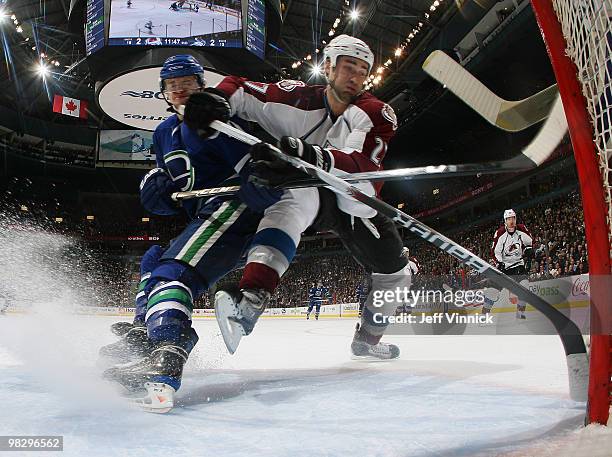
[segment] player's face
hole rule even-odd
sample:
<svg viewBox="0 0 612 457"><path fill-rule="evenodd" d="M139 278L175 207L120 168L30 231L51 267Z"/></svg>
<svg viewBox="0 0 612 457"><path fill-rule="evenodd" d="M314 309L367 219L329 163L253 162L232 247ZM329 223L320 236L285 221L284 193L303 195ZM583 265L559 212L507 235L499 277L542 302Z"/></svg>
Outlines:
<svg viewBox="0 0 612 457"><path fill-rule="evenodd" d="M511 217L505 219L506 228L511 231L513 231L516 227L516 218L515 216L511 216Z"/></svg>
<svg viewBox="0 0 612 457"><path fill-rule="evenodd" d="M185 105L190 95L201 90L202 88L196 76L193 75L174 78L170 78L164 81L164 94L169 103L176 107L176 106Z"/></svg>
<svg viewBox="0 0 612 457"><path fill-rule="evenodd" d="M368 65L364 60L346 56L342 56L337 59L335 68L329 68L329 78L332 83L335 90L342 100L348 103L363 90L363 86L368 74Z"/></svg>

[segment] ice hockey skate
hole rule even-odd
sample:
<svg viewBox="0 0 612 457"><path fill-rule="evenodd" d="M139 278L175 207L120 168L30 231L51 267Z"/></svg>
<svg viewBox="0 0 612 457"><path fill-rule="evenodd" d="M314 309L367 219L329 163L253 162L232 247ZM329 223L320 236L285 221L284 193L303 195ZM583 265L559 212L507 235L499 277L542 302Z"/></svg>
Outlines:
<svg viewBox="0 0 612 457"><path fill-rule="evenodd" d="M249 335L252 331L258 319L265 309L270 297L270 293L261 289L257 290L253 289L244 289L239 291L223 290L216 293L214 305L215 309L215 315L225 343L228 350L231 354L234 354L243 336Z"/></svg>
<svg viewBox="0 0 612 457"><path fill-rule="evenodd" d="M380 342L380 337L369 334L362 329L358 322L353 340L351 344L351 353L353 359L378 360L388 360L398 358L400 353L399 347L393 344Z"/></svg>
<svg viewBox="0 0 612 457"><path fill-rule="evenodd" d="M121 321L123 322L117 322L111 325L110 328L111 332L117 336L121 337L128 333L128 331L135 327L135 324L134 324L130 322L125 322Z"/></svg>
<svg viewBox="0 0 612 457"><path fill-rule="evenodd" d="M180 387L183 367L188 357L188 352L183 348L173 343L165 342L159 344L148 356L140 360L130 363L115 366L106 370L103 374L104 379L116 382L132 393L144 390L148 391L145 397L131 400L148 411L164 413L169 411L173 406L173 396L176 391Z"/></svg>
<svg viewBox="0 0 612 457"><path fill-rule="evenodd" d="M147 335L147 329L143 326L136 326L129 324L131 328L125 325L116 325L119 324L128 324L124 322L115 324L110 330L117 334L125 331L119 340L115 342L102 347L99 352L100 357L112 363L126 363L144 357L150 352L151 348Z"/></svg>
<svg viewBox="0 0 612 457"><path fill-rule="evenodd" d="M380 342L380 337L368 334L362 329L359 322L355 328L355 334L353 337L353 341L351 344L351 355L353 359L358 360L362 359L369 360L387 360L396 359L399 357L400 349L394 344Z"/></svg>

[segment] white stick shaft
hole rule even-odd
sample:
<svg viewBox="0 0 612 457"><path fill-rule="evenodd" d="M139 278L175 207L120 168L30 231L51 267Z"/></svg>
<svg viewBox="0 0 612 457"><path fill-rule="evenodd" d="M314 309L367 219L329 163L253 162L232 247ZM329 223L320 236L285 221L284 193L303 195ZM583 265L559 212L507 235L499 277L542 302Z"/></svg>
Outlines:
<svg viewBox="0 0 612 457"><path fill-rule="evenodd" d="M210 123L210 127L231 137L239 140L249 145L254 145L260 143L261 141L260 139L244 131L234 127L226 123L219 121L215 120Z"/></svg>

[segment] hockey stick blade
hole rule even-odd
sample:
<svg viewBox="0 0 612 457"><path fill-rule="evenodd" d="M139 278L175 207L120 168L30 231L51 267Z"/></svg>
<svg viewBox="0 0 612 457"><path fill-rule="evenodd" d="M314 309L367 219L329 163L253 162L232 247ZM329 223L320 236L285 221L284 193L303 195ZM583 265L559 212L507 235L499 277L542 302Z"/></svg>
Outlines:
<svg viewBox="0 0 612 457"><path fill-rule="evenodd" d="M436 50L429 55L422 66L424 71L443 85L491 124L503 130L510 132L517 132L525 129L545 119L548 115L558 93L556 84L549 87L523 100L512 101L503 99L489 89L457 62L440 50Z"/></svg>
<svg viewBox="0 0 612 457"><path fill-rule="evenodd" d="M463 264L474 269L500 287L507 289L542 313L554 326L563 344L566 355L570 392L570 397L576 401L586 401L588 378L588 359L583 338L579 328L572 321L551 305L467 249L409 215L374 197L370 197L340 178L297 158L288 156L278 149L272 148L277 157L304 171L314 178L321 180L335 192L352 198L366 205L391 219L425 241L449 255L453 256ZM214 121L210 126L231 136L236 131L235 138L244 141L248 144L255 144L259 142L257 138L225 124Z"/></svg>
<svg viewBox="0 0 612 457"><path fill-rule="evenodd" d="M351 174L340 172L339 176L347 182L352 183L363 181L371 182L438 178L447 177L473 176L479 174L491 174L522 171L538 166L548 158L562 140L567 130L567 123L560 98L558 97L548 118L536 136L519 154L509 160L469 164L427 166L370 172L355 173ZM194 198L226 196L234 195L240 190L240 186L224 186L220 187L190 191L176 192L172 194L172 200L181 200ZM228 135L239 139L252 146L261 140L244 132L215 120L210 126ZM312 177L288 182L283 185L284 189L325 186L326 184Z"/></svg>

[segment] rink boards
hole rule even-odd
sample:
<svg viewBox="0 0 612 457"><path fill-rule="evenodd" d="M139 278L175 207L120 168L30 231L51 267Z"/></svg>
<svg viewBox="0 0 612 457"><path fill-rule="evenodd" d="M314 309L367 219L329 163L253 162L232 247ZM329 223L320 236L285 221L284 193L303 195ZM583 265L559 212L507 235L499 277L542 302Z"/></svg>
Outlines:
<svg viewBox="0 0 612 457"><path fill-rule="evenodd" d="M559 309L578 308L584 308L589 306L589 293L590 287L588 274L584 274L528 283L531 291ZM321 306L320 318L354 318L358 316L358 303L344 303L340 304L326 304ZM80 314L112 316L129 316L134 314L135 309L130 307L96 307L90 306L75 309L75 313ZM267 318L305 318L308 306L299 307L286 307L270 308L265 311L262 317ZM503 290L493 308L492 313L512 313L516 312L516 306L511 301L507 290ZM427 314L442 312L449 309L442 304L438 303L421 303L416 306L413 312ZM193 309L193 318L214 318L214 309ZM478 305L465 305L466 314L479 313L482 308ZM27 308L19 306L9 306L9 312L27 312ZM528 306L526 311L535 311L532 307Z"/></svg>

